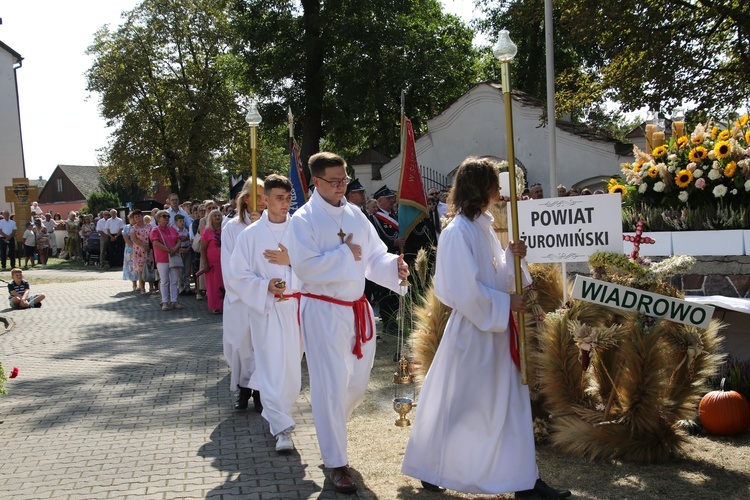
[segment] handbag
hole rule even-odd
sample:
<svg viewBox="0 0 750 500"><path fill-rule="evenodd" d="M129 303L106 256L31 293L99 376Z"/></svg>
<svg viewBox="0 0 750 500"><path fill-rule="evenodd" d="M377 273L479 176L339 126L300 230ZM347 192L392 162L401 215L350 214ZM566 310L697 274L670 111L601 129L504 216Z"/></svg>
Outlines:
<svg viewBox="0 0 750 500"><path fill-rule="evenodd" d="M200 235L195 235L192 242L192 249L197 253L201 252L200 251L200 246L201 240Z"/></svg>
<svg viewBox="0 0 750 500"><path fill-rule="evenodd" d="M169 268L182 268L184 265L182 257L179 253L174 255L170 255L169 258Z"/></svg>
<svg viewBox="0 0 750 500"><path fill-rule="evenodd" d="M173 255L169 255L169 268L182 268L184 265L181 255L177 254ZM161 231L158 226L156 226L162 240L162 242L166 247L166 241Z"/></svg>

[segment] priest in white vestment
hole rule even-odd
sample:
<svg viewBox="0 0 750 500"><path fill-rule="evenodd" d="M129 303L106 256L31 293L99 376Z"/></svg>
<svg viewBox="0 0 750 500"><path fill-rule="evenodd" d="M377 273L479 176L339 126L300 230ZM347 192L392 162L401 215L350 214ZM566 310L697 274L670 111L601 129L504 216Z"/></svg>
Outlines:
<svg viewBox="0 0 750 500"><path fill-rule="evenodd" d="M292 416L292 408L301 390L301 373L302 343L298 318L298 303L296 293L296 279L292 274L287 250L292 184L286 177L272 174L264 180L267 207L259 221L242 231L238 238L232 257L231 267L235 288L241 299L250 310L251 333L255 356L256 368L250 380L250 386L260 391L263 397L263 418L269 423L270 431L276 440L276 451L285 452L295 449L290 434L294 430L295 422Z"/></svg>
<svg viewBox="0 0 750 500"><path fill-rule="evenodd" d="M554 490L538 479L531 411L528 387L521 383L515 325L510 312L525 310L524 296L510 293L514 286L513 255L526 256L526 247L523 241L513 243L504 251L492 227L493 218L487 210L489 204L499 202L499 182L496 165L488 159L467 158L458 169L450 204L457 216L440 234L433 291L440 301L453 309L434 359L426 376L401 471L421 480L425 488L435 490L444 488L469 493L494 494L516 492L517 496L538 495L550 498L565 498L571 492ZM532 282L524 262L523 276L526 286Z"/></svg>
<svg viewBox="0 0 750 500"><path fill-rule="evenodd" d="M291 220L289 254L293 271L300 281L301 300L300 304L301 326L310 377L311 402L318 440L324 464L331 469L330 477L336 492L350 493L357 489L348 468L346 419L363 399L375 353L374 328L372 310L364 295L365 277L394 291L400 291L399 282L408 275L408 268L403 262L403 256L390 254L361 210L347 203L344 196L348 180L343 159L336 155L323 152L312 156L309 160L315 191L308 202L295 212Z"/></svg>
<svg viewBox="0 0 750 500"><path fill-rule="evenodd" d="M225 359L230 369L230 391L240 390L240 394L235 403L235 409L247 410L249 398L254 394L249 383L255 368L254 350L251 339L249 309L240 299L231 270L231 257L238 235L253 222L260 218L260 214L265 208L263 196L263 182L258 179L258 187L254 190L251 179L244 184L242 191L237 195L238 203L237 216L231 219L223 228L221 233L221 261L225 295L223 303L223 348ZM258 199L257 211L251 213L251 197L255 190ZM260 396L256 394L255 403L260 410Z"/></svg>

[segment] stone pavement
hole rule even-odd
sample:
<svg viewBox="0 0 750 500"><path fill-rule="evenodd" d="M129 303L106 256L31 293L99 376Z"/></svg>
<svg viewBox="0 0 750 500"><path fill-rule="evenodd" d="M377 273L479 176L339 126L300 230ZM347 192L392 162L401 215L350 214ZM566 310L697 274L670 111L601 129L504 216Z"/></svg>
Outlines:
<svg viewBox="0 0 750 500"><path fill-rule="evenodd" d="M21 369L18 378L5 382L9 393L0 399L0 499L206 498L281 499L304 498L350 498L335 493L322 467L311 413L307 380L303 381L303 391L295 407L297 428L293 436L297 451L287 456L278 455L265 421L255 411L237 412L231 407L235 395L229 392L229 372L222 355L221 316L210 315L205 302L185 296L182 311L160 311L158 295L142 297L130 291L130 283L121 280L121 271L101 272L82 271L80 275L97 280L33 285L31 290L48 295L42 309L0 312L16 324L10 331L0 333L0 357L7 374L14 365ZM63 271L33 271L34 276L62 276Z"/></svg>

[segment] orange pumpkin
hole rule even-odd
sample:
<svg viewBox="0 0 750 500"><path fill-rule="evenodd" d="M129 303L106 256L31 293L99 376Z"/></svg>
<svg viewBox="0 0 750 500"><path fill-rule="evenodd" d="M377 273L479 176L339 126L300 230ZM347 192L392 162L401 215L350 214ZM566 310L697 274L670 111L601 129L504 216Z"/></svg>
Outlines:
<svg viewBox="0 0 750 500"><path fill-rule="evenodd" d="M725 379L721 380L720 390L709 392L701 399L698 410L701 423L708 432L715 435L728 436L737 435L745 432L750 425L750 404L743 395L735 391L725 389Z"/></svg>

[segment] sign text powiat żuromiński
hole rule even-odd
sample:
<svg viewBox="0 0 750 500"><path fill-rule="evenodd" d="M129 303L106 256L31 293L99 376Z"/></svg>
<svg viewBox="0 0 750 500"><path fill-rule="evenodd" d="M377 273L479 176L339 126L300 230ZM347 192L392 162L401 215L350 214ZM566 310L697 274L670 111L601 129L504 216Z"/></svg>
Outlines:
<svg viewBox="0 0 750 500"><path fill-rule="evenodd" d="M572 297L604 306L630 311L636 311L646 315L701 328L707 328L713 315L714 307L686 301L666 296L590 278L578 275L575 280Z"/></svg>
<svg viewBox="0 0 750 500"><path fill-rule="evenodd" d="M623 253L621 213L621 198L619 194L607 194L520 201L518 207L520 237L525 240L527 247L527 262L549 263L560 262L585 262L593 253L601 251Z"/></svg>

